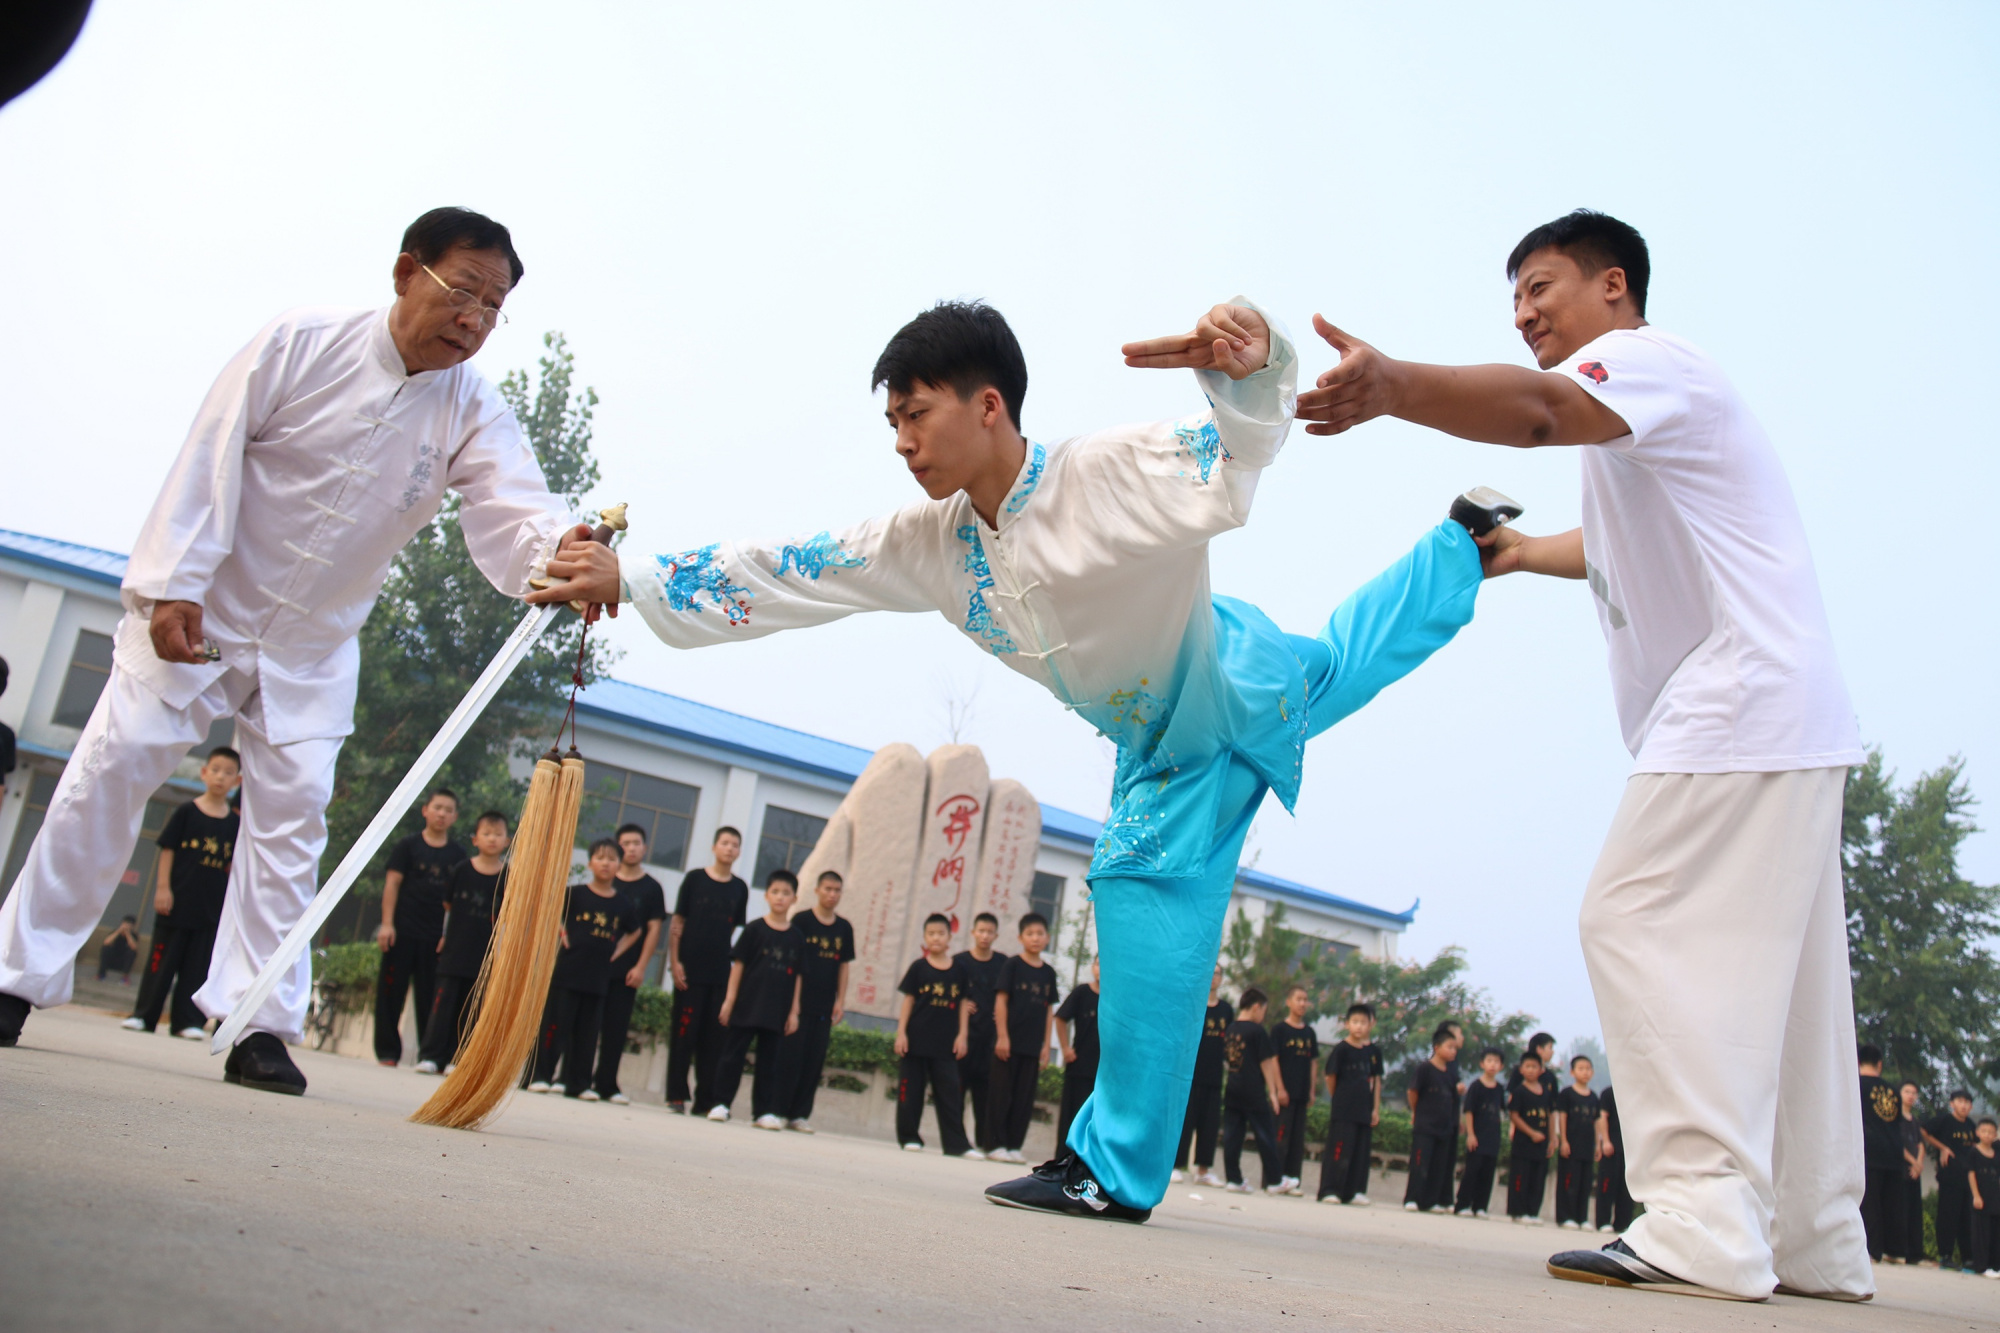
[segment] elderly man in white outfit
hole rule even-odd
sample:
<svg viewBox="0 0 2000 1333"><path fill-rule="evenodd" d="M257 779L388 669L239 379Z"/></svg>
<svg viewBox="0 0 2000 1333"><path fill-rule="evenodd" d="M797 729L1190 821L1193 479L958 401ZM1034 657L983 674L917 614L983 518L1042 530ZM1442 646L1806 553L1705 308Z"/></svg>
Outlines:
<svg viewBox="0 0 2000 1333"><path fill-rule="evenodd" d="M29 1010L69 1000L75 956L109 900L136 839L146 801L217 718L233 716L243 762L242 827L208 981L194 998L210 1016L227 1016L314 895L337 756L352 723L359 664L358 635L398 550L433 518L448 487L463 497L463 532L475 563L501 592L524 595L532 573L573 536L510 409L467 361L503 317L498 309L523 272L505 227L464 208L428 212L406 231L393 273L397 300L385 310L295 309L269 323L225 368L209 393L139 537L124 579L113 669L0 916L0 1045L14 1045ZM301 1036L310 993L310 959L302 957L232 1050L225 1077L252 1087L297 1094L305 1082L282 1045Z"/></svg>
<svg viewBox="0 0 2000 1333"><path fill-rule="evenodd" d="M1509 259L1517 326L1541 368L1428 366L1393 360L1322 321L1320 332L1342 357L1298 403L1309 432L1331 435L1376 415L1392 415L1476 440L1526 447L1580 445L1584 523L1568 533L1533 539L1503 528L1492 538L1492 572L1530 571L1588 581L1607 643L1614 697L1634 768L1583 900L1580 936L1618 1086L1628 1188L1647 1211L1610 1246L1553 1255L1548 1271L1567 1280L1743 1301L1783 1294L1862 1302L1875 1290L1860 1215L1863 1158L1839 846L1845 771L1863 758L1798 508L1776 450L1736 388L1700 349L1645 322L1650 256L1636 229L1582 209L1528 233Z"/></svg>

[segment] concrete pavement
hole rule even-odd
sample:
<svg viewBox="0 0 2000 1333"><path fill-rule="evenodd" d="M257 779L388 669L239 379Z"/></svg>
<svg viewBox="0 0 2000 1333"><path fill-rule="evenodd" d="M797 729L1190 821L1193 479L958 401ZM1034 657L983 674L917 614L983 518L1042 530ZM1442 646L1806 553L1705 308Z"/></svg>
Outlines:
<svg viewBox="0 0 2000 1333"><path fill-rule="evenodd" d="M1575 1233L1177 1187L1145 1228L1089 1223L992 1208L979 1191L1014 1168L910 1154L871 1140L763 1132L629 1108L519 1095L489 1133L452 1132L405 1122L435 1082L353 1060L295 1051L313 1086L302 1100L244 1091L220 1082L221 1064L195 1043L120 1031L115 1017L73 1007L35 1014L18 1048L0 1053L0 1320L19 1330L454 1329L717 1329L1282 1328L1294 1320L1345 1329L1844 1329L1913 1333L1995 1327L2000 1284L1928 1270L1880 1269L1877 1302L1857 1307L1783 1298L1745 1306L1550 1281L1540 1263Z"/></svg>

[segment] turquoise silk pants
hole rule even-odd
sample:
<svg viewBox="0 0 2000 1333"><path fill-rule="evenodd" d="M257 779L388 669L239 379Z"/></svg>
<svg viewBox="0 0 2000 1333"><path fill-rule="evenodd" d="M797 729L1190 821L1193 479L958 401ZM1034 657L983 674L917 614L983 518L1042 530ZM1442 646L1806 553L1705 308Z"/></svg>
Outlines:
<svg viewBox="0 0 2000 1333"><path fill-rule="evenodd" d="M1227 767L1206 866L1199 878L1093 877L1091 883L1101 971L1100 1062L1094 1091L1075 1117L1068 1140L1109 1196L1130 1207L1151 1208L1164 1197L1190 1091L1193 1065L1244 838L1268 788L1243 759L1224 753L1215 762ZM1482 575L1476 547L1462 527L1449 522L1425 535L1407 555L1345 600L1317 637L1285 636L1306 670L1310 736L1325 730L1424 661L1471 620Z"/></svg>

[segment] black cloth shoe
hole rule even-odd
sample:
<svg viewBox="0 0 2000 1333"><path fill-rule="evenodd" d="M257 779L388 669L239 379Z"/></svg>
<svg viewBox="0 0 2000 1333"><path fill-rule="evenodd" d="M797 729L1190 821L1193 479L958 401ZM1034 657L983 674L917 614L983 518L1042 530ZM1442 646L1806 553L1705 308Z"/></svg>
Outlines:
<svg viewBox="0 0 2000 1333"><path fill-rule="evenodd" d="M1105 1194L1089 1169L1072 1150L1036 1168L1026 1176L994 1185L985 1191L985 1196L997 1205L1087 1218L1143 1224L1150 1217L1151 1209L1134 1209L1119 1203Z"/></svg>
<svg viewBox="0 0 2000 1333"><path fill-rule="evenodd" d="M1483 537L1523 514L1523 507L1505 495L1489 487L1480 486L1471 489L1454 499L1450 507L1448 518L1463 525L1473 537Z"/></svg>
<svg viewBox="0 0 2000 1333"><path fill-rule="evenodd" d="M295 1096L304 1095L308 1081L292 1060L283 1042L270 1033L253 1032L237 1043L226 1058L224 1070L225 1082L239 1084L247 1088Z"/></svg>
<svg viewBox="0 0 2000 1333"><path fill-rule="evenodd" d="M1673 1294L1739 1301L1764 1301L1766 1297L1742 1297L1682 1280L1657 1269L1642 1259L1620 1238L1598 1250L1575 1250L1558 1253L1547 1260L1547 1272L1560 1279L1600 1285L1658 1291Z"/></svg>
<svg viewBox="0 0 2000 1333"><path fill-rule="evenodd" d="M15 1046L27 1018L33 1007L29 1001L9 994L0 993L0 1048Z"/></svg>

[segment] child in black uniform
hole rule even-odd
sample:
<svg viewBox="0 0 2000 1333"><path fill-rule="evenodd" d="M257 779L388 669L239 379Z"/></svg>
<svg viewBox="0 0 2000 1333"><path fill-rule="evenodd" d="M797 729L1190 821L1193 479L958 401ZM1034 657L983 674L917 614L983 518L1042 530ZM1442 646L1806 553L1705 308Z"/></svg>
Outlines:
<svg viewBox="0 0 2000 1333"><path fill-rule="evenodd" d="M1996 1137L2000 1137L2000 1125L1990 1117L1978 1121L1975 1143L1966 1156L1968 1184L1970 1194L1972 1247L1968 1269L1990 1279L2000 1279L2000 1153L1996 1153Z"/></svg>
<svg viewBox="0 0 2000 1333"><path fill-rule="evenodd" d="M476 1020L476 1012L469 1012L469 998L482 968L492 935L493 923L503 899L504 856L511 837L506 816L491 809L478 816L473 837L475 855L454 870L447 901L443 938L439 941L435 1000L414 1071L434 1075L451 1066L460 1045Z"/></svg>
<svg viewBox="0 0 2000 1333"><path fill-rule="evenodd" d="M1287 1016L1270 1029L1276 1047L1283 1104L1277 1118L1277 1134L1281 1152L1281 1176L1278 1193L1300 1195L1308 1113L1315 1096L1315 1076L1319 1053L1317 1035L1304 1021L1310 999L1304 985L1293 985L1285 993Z"/></svg>
<svg viewBox="0 0 2000 1333"><path fill-rule="evenodd" d="M924 1146L920 1133L926 1081L931 1086L944 1154L964 1157L969 1146L964 1133L962 1098L957 1063L967 1049L971 1007L968 984L961 964L948 956L951 931L950 918L936 912L926 919L923 930L924 955L911 964L898 987L902 993L894 1049L899 1058L897 1137L904 1150L921 1152Z"/></svg>
<svg viewBox="0 0 2000 1333"><path fill-rule="evenodd" d="M1621 1233L1631 1226L1635 1212L1635 1203L1627 1186L1624 1167L1625 1153L1614 1088L1607 1088L1600 1095L1601 1120L1604 1127L1598 1173L1596 1219L1598 1232Z"/></svg>
<svg viewBox="0 0 2000 1333"><path fill-rule="evenodd" d="M559 953L543 1020L543 1035L528 1090L544 1094L553 1088L559 1060L565 1096L593 1101L600 1099L588 1083L595 1059L602 1000L610 979L613 956L635 945L641 932L634 903L615 887L615 874L623 856L616 841L603 837L589 847L590 880L570 887Z"/></svg>
<svg viewBox="0 0 2000 1333"><path fill-rule="evenodd" d="M784 1067L781 1114L790 1130L812 1134L810 1120L830 1041L830 1029L842 1019L850 966L856 955L852 924L837 914L845 883L837 872L824 871L815 886L816 905L812 911L797 914L793 924L802 931L801 983L798 1030L786 1038L781 1058Z"/></svg>
<svg viewBox="0 0 2000 1333"><path fill-rule="evenodd" d="M1412 1115L1412 1146L1404 1205L1407 1211L1428 1211L1445 1205L1450 1197L1451 1148L1457 1136L1457 1092L1454 1065L1459 1043L1452 1024L1443 1024L1434 1030L1431 1057L1415 1067L1407 1096Z"/></svg>
<svg viewBox="0 0 2000 1333"><path fill-rule="evenodd" d="M1246 1193L1255 1192L1242 1176L1241 1151L1246 1129L1255 1135L1262 1166L1261 1185L1274 1194L1282 1178L1282 1156L1277 1142L1275 1115L1282 1108L1283 1091L1278 1072L1276 1046L1263 1024L1269 999L1259 988L1249 987L1241 996L1237 1019L1228 1026L1224 1039L1225 1086L1223 1108L1222 1146L1228 1191Z"/></svg>
<svg viewBox="0 0 2000 1333"><path fill-rule="evenodd" d="M175 810L160 832L154 926L148 962L132 1015L121 1025L130 1030L153 1032L171 991L170 1029L175 1035L197 1040L205 1035L206 1016L192 998L206 982L241 818L226 798L239 781L240 763L236 750L218 746L210 752L200 771L204 792Z"/></svg>
<svg viewBox="0 0 2000 1333"><path fill-rule="evenodd" d="M1036 912L1023 916L1019 929L1020 956L1008 959L1001 970L995 996L996 1036L987 1129L995 1142L979 1145L992 1160L1024 1164L1022 1150L1030 1122L1040 1070L1048 1064L1053 1011L1059 997L1054 969L1040 960L1050 938L1046 918Z"/></svg>
<svg viewBox="0 0 2000 1333"><path fill-rule="evenodd" d="M974 1120L973 1140L981 1146L969 1151L968 1156L983 1160L986 1149L997 1142L988 1126L993 1051L998 1037L995 1021L995 993L1008 956L993 948L999 933L999 919L989 911L976 914L971 930L971 947L954 956L965 974L973 1006L966 1054L959 1062L960 1084Z"/></svg>
<svg viewBox="0 0 2000 1333"><path fill-rule="evenodd" d="M1218 1187L1226 1183L1212 1170L1219 1126L1223 1077L1223 1038L1235 1015L1232 1004L1220 997L1223 973L1219 964L1212 977L1210 999L1196 1056L1186 1114L1172 1181L1182 1183L1190 1167L1198 1168L1198 1183Z"/></svg>
<svg viewBox="0 0 2000 1333"><path fill-rule="evenodd" d="M1347 1036L1332 1046L1323 1070L1330 1101L1328 1136L1321 1159L1318 1201L1368 1206L1367 1189L1374 1126L1379 1123L1381 1086L1384 1069L1380 1048L1369 1040L1374 1023L1373 1009L1365 1003L1352 1004L1345 1017Z"/></svg>
<svg viewBox="0 0 2000 1333"><path fill-rule="evenodd" d="M710 1121L727 1122L751 1046L757 1048L752 1090L752 1116L757 1129L782 1131L785 1121L778 1113L782 1083L782 1043L800 1027L802 932L791 921L791 910L797 899L797 876L782 867L770 870L764 892L767 914L747 924L732 948L732 963L720 1017L728 1033L716 1075L716 1103L707 1114Z"/></svg>
<svg viewBox="0 0 2000 1333"><path fill-rule="evenodd" d="M1556 1199L1556 1216L1559 1227L1575 1230L1588 1227L1594 1168L1600 1153L1601 1123L1601 1101L1589 1088L1595 1071L1592 1061L1579 1054L1571 1060L1572 1086L1557 1094L1555 1107L1559 1165Z"/></svg>
<svg viewBox="0 0 2000 1333"><path fill-rule="evenodd" d="M130 985L130 975L138 955L137 916L129 913L123 916L118 924L100 943L97 980L103 982L110 973L119 973L124 984Z"/></svg>
<svg viewBox="0 0 2000 1333"><path fill-rule="evenodd" d="M1501 1051L1488 1047L1480 1056L1480 1076L1465 1090L1461 1120L1465 1136L1465 1165L1454 1209L1455 1214L1486 1218L1502 1140L1506 1093L1498 1078L1505 1064Z"/></svg>
<svg viewBox="0 0 2000 1333"><path fill-rule="evenodd" d="M1508 1192L1508 1216L1518 1224L1541 1226L1540 1214L1549 1161L1553 1094L1543 1082L1542 1058L1531 1048L1518 1063L1515 1082L1508 1100L1512 1131Z"/></svg>
<svg viewBox="0 0 2000 1333"><path fill-rule="evenodd" d="M1064 1000L1055 1015L1056 1038L1064 1058L1062 1095L1059 1114L1057 1137L1058 1152L1067 1144L1067 1134L1073 1118L1094 1089L1099 1053L1097 1019L1100 984L1098 962L1093 957L1091 977L1087 984L1075 987Z"/></svg>

